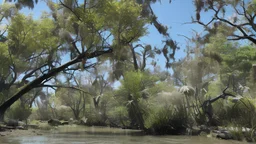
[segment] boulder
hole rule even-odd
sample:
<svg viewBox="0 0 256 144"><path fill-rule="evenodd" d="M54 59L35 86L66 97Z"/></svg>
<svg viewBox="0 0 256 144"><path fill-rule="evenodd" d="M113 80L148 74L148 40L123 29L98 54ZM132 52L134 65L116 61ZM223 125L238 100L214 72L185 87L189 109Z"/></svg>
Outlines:
<svg viewBox="0 0 256 144"><path fill-rule="evenodd" d="M19 126L19 122L16 120L11 119L7 121L6 126L16 127Z"/></svg>
<svg viewBox="0 0 256 144"><path fill-rule="evenodd" d="M186 133L189 135L194 135L192 136L196 135L199 135L200 134L202 130L198 127L191 127L193 128L188 128L186 129Z"/></svg>
<svg viewBox="0 0 256 144"><path fill-rule="evenodd" d="M225 140L229 139L233 139L233 137L231 133L229 131L225 130L214 130L216 131L211 131L213 132L212 135L214 137L222 139L227 139Z"/></svg>
<svg viewBox="0 0 256 144"><path fill-rule="evenodd" d="M20 121L18 121L18 126L25 126L26 124L24 122Z"/></svg>
<svg viewBox="0 0 256 144"><path fill-rule="evenodd" d="M74 120L73 123L73 124L78 125L80 124L78 120Z"/></svg>
<svg viewBox="0 0 256 144"><path fill-rule="evenodd" d="M62 124L61 123L59 120L55 119L51 119L48 121L48 125L49 124L53 126L57 126Z"/></svg>

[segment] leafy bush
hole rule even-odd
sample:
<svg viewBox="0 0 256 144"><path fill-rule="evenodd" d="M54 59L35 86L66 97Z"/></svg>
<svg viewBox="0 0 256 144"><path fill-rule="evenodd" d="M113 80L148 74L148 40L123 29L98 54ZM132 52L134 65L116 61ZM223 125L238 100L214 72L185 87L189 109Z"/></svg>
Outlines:
<svg viewBox="0 0 256 144"><path fill-rule="evenodd" d="M52 113L48 107L42 108L39 107L36 112L38 114L36 114L39 120L47 120L51 119L52 115Z"/></svg>
<svg viewBox="0 0 256 144"><path fill-rule="evenodd" d="M173 107L163 107L157 109L146 119L145 123L145 127L151 132L155 134L184 134L185 130L186 130L188 121L188 117L186 116L186 112L185 112L182 110L178 110Z"/></svg>
<svg viewBox="0 0 256 144"><path fill-rule="evenodd" d="M69 119L74 117L73 114L72 110L68 107L66 106L62 106L64 105L57 107L55 111L56 113L56 119L63 120L67 120L65 121L69 120Z"/></svg>
<svg viewBox="0 0 256 144"><path fill-rule="evenodd" d="M169 96L162 96L158 97L160 103L163 99L168 100L161 104L155 103L155 106L151 106L151 110L149 114L145 119L145 126L148 130L149 133L158 134L184 134L188 126L192 121L192 120L186 108L185 109L184 101L184 97L180 95L176 95L179 93L177 93L172 94L171 92Z"/></svg>
<svg viewBox="0 0 256 144"><path fill-rule="evenodd" d="M6 116L11 119L20 120L25 120L29 117L32 112L32 110L28 105L20 103L22 102L20 101L16 101L10 108L7 112Z"/></svg>
<svg viewBox="0 0 256 144"><path fill-rule="evenodd" d="M244 139L243 131L242 133L242 128L241 127L236 130L231 130L230 132L234 140L238 140L241 141Z"/></svg>
<svg viewBox="0 0 256 144"><path fill-rule="evenodd" d="M111 109L108 113L110 125L113 124L117 126L122 126L124 127L129 126L130 122L128 116L128 112L126 107L124 106L117 106L119 107L115 107Z"/></svg>

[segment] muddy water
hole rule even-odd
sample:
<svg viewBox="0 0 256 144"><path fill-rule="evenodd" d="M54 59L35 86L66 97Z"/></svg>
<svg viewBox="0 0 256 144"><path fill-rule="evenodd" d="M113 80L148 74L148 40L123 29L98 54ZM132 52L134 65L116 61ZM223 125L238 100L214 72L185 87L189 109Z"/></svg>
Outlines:
<svg viewBox="0 0 256 144"><path fill-rule="evenodd" d="M0 137L0 144L232 144L236 143L239 144L243 142L232 141L220 140L212 138L209 138L201 136L161 136L148 136L142 135L140 131L126 130L109 128L89 127L62 127L57 130L45 132L40 136L32 136Z"/></svg>

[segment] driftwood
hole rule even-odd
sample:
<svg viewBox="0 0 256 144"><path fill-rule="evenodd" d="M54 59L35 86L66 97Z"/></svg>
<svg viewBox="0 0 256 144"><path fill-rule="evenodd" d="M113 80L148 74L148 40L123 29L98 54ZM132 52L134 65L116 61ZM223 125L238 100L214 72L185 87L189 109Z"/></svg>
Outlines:
<svg viewBox="0 0 256 144"><path fill-rule="evenodd" d="M203 102L202 106L201 106L204 113L208 118L208 122L207 122L209 126L212 124L213 114L213 110L212 103L213 103L219 99L222 99L220 98L224 99L229 96L235 97L234 95L224 92L228 89L228 85L223 91L222 94L214 98L210 99L207 100Z"/></svg>

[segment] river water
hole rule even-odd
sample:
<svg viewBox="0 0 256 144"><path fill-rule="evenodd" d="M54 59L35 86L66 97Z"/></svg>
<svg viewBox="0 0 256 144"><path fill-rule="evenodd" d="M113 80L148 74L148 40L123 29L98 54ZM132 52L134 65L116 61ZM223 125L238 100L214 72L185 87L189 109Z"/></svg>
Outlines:
<svg viewBox="0 0 256 144"><path fill-rule="evenodd" d="M49 132L49 131L44 133L40 136L32 136L10 137L4 137L0 138L0 143L3 144L232 144L236 143L239 144L243 142L224 140L220 140L213 138L208 138L205 136L148 136L142 135L140 131L126 130L109 128L89 127L64 127L57 130Z"/></svg>

